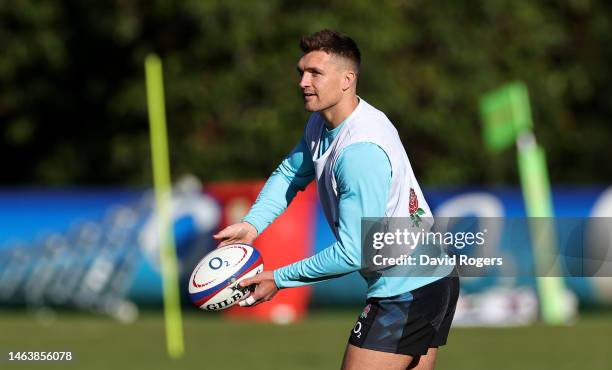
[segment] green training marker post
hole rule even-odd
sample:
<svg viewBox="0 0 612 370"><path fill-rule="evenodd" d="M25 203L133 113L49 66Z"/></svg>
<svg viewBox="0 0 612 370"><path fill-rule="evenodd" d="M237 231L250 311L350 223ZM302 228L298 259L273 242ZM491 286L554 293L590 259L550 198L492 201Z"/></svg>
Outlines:
<svg viewBox="0 0 612 370"><path fill-rule="evenodd" d="M532 133L533 125L527 87L521 82L514 82L505 85L483 96L480 100L480 112L483 124L483 137L488 150L499 152L510 147L513 143L517 143L519 172L528 217L530 217L530 229L534 251L534 259L537 275L536 279L543 322L550 324L561 324L569 322L571 313L564 305L564 283L559 273L558 261L555 257L557 251L552 217L554 216L546 163L543 149L538 146Z"/></svg>
<svg viewBox="0 0 612 370"><path fill-rule="evenodd" d="M488 149L495 152L499 152L512 146L520 133L532 128L532 123L527 90L526 86L520 82L514 82L505 85L483 96L480 101L480 112L483 124L483 138Z"/></svg>
<svg viewBox="0 0 612 370"><path fill-rule="evenodd" d="M164 311L167 345L167 350L170 357L179 358L184 355L184 347L180 299L178 284L178 272L176 252L174 242L173 229L171 223L171 186L164 100L162 65L160 58L156 55L147 55L145 62L147 97L150 126L150 135L154 181L156 205L157 234L160 245L160 258L163 289Z"/></svg>
<svg viewBox="0 0 612 370"><path fill-rule="evenodd" d="M568 323L571 318L571 311L565 306L564 297L564 283L559 274L558 260L553 219L554 213L544 150L536 144L532 134L529 132L518 138L518 160L521 183L524 196L527 214L530 218L530 226L534 248L534 260L537 276L537 284L540 297L541 311L542 318L546 323L556 325Z"/></svg>

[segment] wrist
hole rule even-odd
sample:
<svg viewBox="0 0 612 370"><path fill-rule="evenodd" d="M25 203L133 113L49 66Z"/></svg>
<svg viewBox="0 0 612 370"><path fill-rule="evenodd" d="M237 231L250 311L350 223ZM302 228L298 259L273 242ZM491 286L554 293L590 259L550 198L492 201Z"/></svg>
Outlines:
<svg viewBox="0 0 612 370"><path fill-rule="evenodd" d="M248 216L244 218L243 217L242 221L250 231L254 237L256 237L260 234L262 230L260 228L261 226L257 224L258 223L253 220L248 218Z"/></svg>
<svg viewBox="0 0 612 370"><path fill-rule="evenodd" d="M247 221L243 221L243 222L248 230L249 235L254 236L252 237L257 237L259 233L257 228L251 223Z"/></svg>
<svg viewBox="0 0 612 370"><path fill-rule="evenodd" d="M282 280L281 278L279 269L275 269L277 270L273 270L273 279L276 286L279 290L283 288L282 284Z"/></svg>

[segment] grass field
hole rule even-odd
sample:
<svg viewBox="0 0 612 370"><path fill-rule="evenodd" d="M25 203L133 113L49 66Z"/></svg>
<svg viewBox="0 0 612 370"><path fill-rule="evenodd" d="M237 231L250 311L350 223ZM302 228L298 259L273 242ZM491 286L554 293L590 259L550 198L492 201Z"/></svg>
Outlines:
<svg viewBox="0 0 612 370"><path fill-rule="evenodd" d="M168 360L165 351L163 323L160 314L147 312L134 324L120 324L104 317L61 313L53 322L43 325L24 313L0 311L0 369L147 369L246 369L251 370L268 369L338 369L349 331L359 311L355 309L351 311L315 311L307 320L297 324L285 326L246 322L232 322L221 320L216 315L189 313L184 318L186 345L186 356L180 361ZM502 370L511 369L592 370L612 368L612 314L588 314L572 327L548 327L539 325L520 328L453 328L448 345L441 349L437 369L489 369ZM17 363L8 361L8 351L73 351L73 362Z"/></svg>

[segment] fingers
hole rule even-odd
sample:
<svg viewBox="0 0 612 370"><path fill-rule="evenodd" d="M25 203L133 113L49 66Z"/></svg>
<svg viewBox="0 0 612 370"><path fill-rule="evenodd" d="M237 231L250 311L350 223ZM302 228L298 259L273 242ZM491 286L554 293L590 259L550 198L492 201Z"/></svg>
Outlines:
<svg viewBox="0 0 612 370"><path fill-rule="evenodd" d="M269 301L274 297L278 290L274 282L269 279L263 278L259 275L242 281L240 283L241 286L256 286L254 290L251 294L245 296L239 302L240 306L248 306L250 307L262 303Z"/></svg>
<svg viewBox="0 0 612 370"><path fill-rule="evenodd" d="M219 240L228 238L231 236L232 232L231 232L234 225L229 225L231 226L228 226L213 236L213 238Z"/></svg>
<svg viewBox="0 0 612 370"><path fill-rule="evenodd" d="M239 300L239 302L243 307L245 304L245 302L247 299L252 297L253 302L258 300L258 298L255 298L255 294L254 290L249 289L245 295Z"/></svg>
<svg viewBox="0 0 612 370"><path fill-rule="evenodd" d="M250 278L246 278L242 280L237 284L242 287L246 287L254 284L258 284L263 280L261 276L261 273Z"/></svg>
<svg viewBox="0 0 612 370"><path fill-rule="evenodd" d="M254 292L250 290L248 290L244 296L239 300L238 304L243 307L246 306L250 305L251 300L249 300L249 304L246 303L246 300L249 299L249 297L250 299ZM254 297L253 296L252 302L256 301Z"/></svg>
<svg viewBox="0 0 612 370"><path fill-rule="evenodd" d="M244 300L242 300L238 302L240 306L244 307L249 306L253 306L257 302L255 298L253 296L249 296Z"/></svg>
<svg viewBox="0 0 612 370"><path fill-rule="evenodd" d="M218 248L228 245L233 243L232 239L227 239L222 241L221 241L217 247Z"/></svg>
<svg viewBox="0 0 612 370"><path fill-rule="evenodd" d="M248 293L243 297L239 300L238 304L243 307L246 307L255 305L259 303L260 299L261 298L256 295L255 290L253 290L249 289Z"/></svg>
<svg viewBox="0 0 612 370"><path fill-rule="evenodd" d="M241 243L252 244L257 236L257 230L251 225L245 222L233 224L228 226L213 236L214 239L220 242L219 247L222 246L234 243Z"/></svg>
<svg viewBox="0 0 612 370"><path fill-rule="evenodd" d="M236 230L236 225L230 225L222 230L218 233L212 236L221 243L216 247L222 247L234 243L237 239L238 233L239 235L239 230Z"/></svg>

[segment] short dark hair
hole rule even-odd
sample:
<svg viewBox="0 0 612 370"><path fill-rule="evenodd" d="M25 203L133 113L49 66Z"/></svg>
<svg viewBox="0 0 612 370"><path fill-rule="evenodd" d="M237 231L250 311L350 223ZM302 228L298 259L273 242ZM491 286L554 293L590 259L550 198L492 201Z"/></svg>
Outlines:
<svg viewBox="0 0 612 370"><path fill-rule="evenodd" d="M345 34L334 30L324 29L310 35L302 37L300 43L300 47L304 54L314 51L323 51L331 54L335 54L351 60L355 64L356 72L358 72L361 64L361 57L360 52L354 40Z"/></svg>

